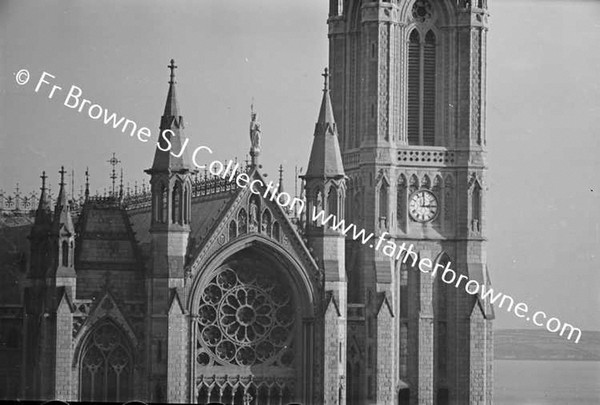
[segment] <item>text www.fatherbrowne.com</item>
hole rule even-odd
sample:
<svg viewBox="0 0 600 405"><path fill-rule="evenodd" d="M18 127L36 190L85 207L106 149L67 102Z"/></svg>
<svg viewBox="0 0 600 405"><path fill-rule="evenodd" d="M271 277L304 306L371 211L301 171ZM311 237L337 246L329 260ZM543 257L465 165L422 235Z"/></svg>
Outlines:
<svg viewBox="0 0 600 405"><path fill-rule="evenodd" d="M445 265L437 263L434 267L432 260L428 258L420 258L411 245L407 248L405 242L398 246L391 240L386 238L389 234L385 232L378 237L377 241L368 245L378 251L385 242L381 252L387 256L406 262L410 256L413 267L424 273L430 273L432 278L436 277L440 270L442 281L458 288L462 286L469 295L479 294L482 299L501 308L508 302L507 312L513 311L516 316L531 321L538 327L544 327L552 333L557 333L561 336L568 332L568 341L577 332L575 343L580 342L581 330L554 317L548 319L545 312L537 311L531 317L527 316L529 309L526 303L520 302L515 305L514 299L510 296L499 292L495 295L493 289L454 271L450 266L450 261ZM109 125L132 137L136 136L139 141L145 143L152 137L149 127L139 127L134 121L123 117L119 118L102 106L82 97L83 89L72 84L64 100L63 105L80 113L85 110L91 119L103 121L104 125ZM320 221L323 226L328 226L344 235L367 245L374 237L374 233L367 233L363 228L359 231L354 224L346 224L343 219L338 221L335 215L326 216L325 211L313 207L312 222ZM245 172L239 172L235 163L231 161L227 166L216 160L208 165L209 172L224 179L229 176L229 182L234 180L238 186L244 188L248 187L254 195L260 192L254 187L263 180L251 180ZM299 216L305 207L305 201L291 196L285 192L277 192L278 187L271 182L266 187L263 197L268 198L284 208L294 209ZM53 99L55 95L62 93L63 87L54 84L47 79L56 79L54 75L44 71L41 75L34 89L37 94L42 88L48 90L47 99ZM178 136L167 128L160 135L167 145L164 149L159 141L156 146L162 151L171 153L174 157L180 157L188 145L189 137L184 140L181 149L175 153L171 149L170 137ZM200 145L192 151L192 161L199 169L207 167L197 162L199 152L214 153L209 147ZM15 79L18 85L23 86L29 82L31 77L28 69L22 69L15 73Z"/></svg>
<svg viewBox="0 0 600 405"><path fill-rule="evenodd" d="M366 233L365 229L358 230L355 224L351 223L347 224L343 219L338 219L333 213L327 216L324 210L319 211L313 205L312 210L312 220L314 224L317 220L322 226L327 226L343 235L379 251L385 241L381 252L387 256L398 260L402 259L402 263L406 263L411 258L413 267L424 273L429 273L433 279L440 274L441 280L449 285L453 285L457 288L463 287L466 293L472 295L480 294L481 299L495 305L498 301L497 308L503 308L507 302L506 312L513 312L517 317L524 318L539 327L543 327L550 332L557 333L561 336L568 332L566 336L569 341L576 332L575 344L581 339L581 330L568 323L564 323L556 317L548 318L546 312L538 311L529 316L529 308L526 303L520 302L515 305L514 299L510 296L499 292L495 293L493 289L487 285L480 283L476 280L472 280L462 274L458 274L450 268L451 262L434 264L430 258L420 258L411 243L407 248L405 241L399 247L394 241L385 238L391 236L385 231L373 241L375 235L371 233Z"/></svg>

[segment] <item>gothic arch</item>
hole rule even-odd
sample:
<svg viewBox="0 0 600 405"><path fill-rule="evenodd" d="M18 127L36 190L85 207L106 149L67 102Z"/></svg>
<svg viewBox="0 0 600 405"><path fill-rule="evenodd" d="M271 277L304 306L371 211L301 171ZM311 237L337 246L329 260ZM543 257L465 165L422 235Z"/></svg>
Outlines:
<svg viewBox="0 0 600 405"><path fill-rule="evenodd" d="M272 226L273 218L271 213L269 209L265 208L262 214L261 219L261 232L269 236L273 235L272 234Z"/></svg>
<svg viewBox="0 0 600 405"><path fill-rule="evenodd" d="M229 236L229 240L231 240L237 237L237 224L235 220L236 219L232 219L229 224L228 234Z"/></svg>
<svg viewBox="0 0 600 405"><path fill-rule="evenodd" d="M408 199L407 190L407 182L405 174L400 174L397 179L396 200L396 223L398 228L404 232L406 232L407 210Z"/></svg>
<svg viewBox="0 0 600 405"><path fill-rule="evenodd" d="M451 174L447 174L444 179L445 187L449 188L452 187L453 183L453 176Z"/></svg>
<svg viewBox="0 0 600 405"><path fill-rule="evenodd" d="M324 191L322 187L318 187L313 191L314 193L314 200L315 208L319 211L324 209L325 205L325 196Z"/></svg>
<svg viewBox="0 0 600 405"><path fill-rule="evenodd" d="M89 335L90 331L103 322L113 322L122 331L123 331L133 347L138 347L140 343L130 324L121 311L119 307L110 293L106 293L98 302L96 306L92 309L87 318L73 339L73 346L75 347L74 356L73 367L76 367L78 361L85 341Z"/></svg>
<svg viewBox="0 0 600 405"><path fill-rule="evenodd" d="M183 224L182 216L183 214L183 202L184 204L183 195L183 190L182 183L178 178L173 184L171 202L171 223L176 224Z"/></svg>
<svg viewBox="0 0 600 405"><path fill-rule="evenodd" d="M164 179L159 179L151 185L152 191L152 197L154 200L152 205L153 207L153 220L158 223L162 223L167 222L169 218L168 214L169 194L168 180Z"/></svg>
<svg viewBox="0 0 600 405"><path fill-rule="evenodd" d="M379 225L382 229L386 229L391 226L390 215L389 198L390 192L389 182L384 174L383 174L376 188L377 192L377 197L378 215Z"/></svg>
<svg viewBox="0 0 600 405"><path fill-rule="evenodd" d="M456 0L429 0L432 10L432 22L437 25L448 25L455 22L455 17L458 7ZM409 23L414 21L413 16L413 8L417 2L421 2L423 0L406 1L400 8L399 18L401 22Z"/></svg>
<svg viewBox="0 0 600 405"><path fill-rule="evenodd" d="M183 223L185 224L189 224L190 222L191 200L191 182L192 181L188 180L184 183L183 204Z"/></svg>
<svg viewBox="0 0 600 405"><path fill-rule="evenodd" d="M134 393L134 375L135 355L134 346L124 330L109 317L105 317L94 325L87 334L80 345L76 358L78 374L78 397L80 401L107 402L123 402L132 398Z"/></svg>
<svg viewBox="0 0 600 405"><path fill-rule="evenodd" d="M483 191L478 179L475 179L469 191L470 197L470 227L472 232L479 233L481 232L482 210Z"/></svg>
<svg viewBox="0 0 600 405"><path fill-rule="evenodd" d="M192 381L202 381L195 388L209 390L213 380L206 384L202 378L214 375L240 375L242 379L251 377L256 383L255 389L261 388L260 381L279 378L290 391L300 395L304 383L302 370L314 367L305 349L307 342L314 338L303 320L313 318L319 309L317 282L307 271L305 266L276 242L262 234L249 234L225 245L210 258L195 275L186 305L190 313L195 316L192 327ZM236 380L230 388L237 391Z"/></svg>
<svg viewBox="0 0 600 405"><path fill-rule="evenodd" d="M434 178L433 182L432 189L437 190L439 190L443 188L443 180L441 176L442 175L437 174Z"/></svg>
<svg viewBox="0 0 600 405"><path fill-rule="evenodd" d="M414 174L412 174L409 179L409 194L411 194L420 188L419 185L420 184L419 181L418 177Z"/></svg>
<svg viewBox="0 0 600 405"><path fill-rule="evenodd" d="M239 239L225 245L208 259L195 274L186 305L186 310L191 311L198 303L199 292L202 287L201 281L214 276L217 268L233 255L247 249L251 249L269 257L285 267L284 272L294 287L298 297L298 301L304 303L302 307L303 316L309 317L314 316L315 306L318 301L317 297L316 282L312 274L307 271L302 263L275 241L259 234L250 234L246 236L238 235Z"/></svg>

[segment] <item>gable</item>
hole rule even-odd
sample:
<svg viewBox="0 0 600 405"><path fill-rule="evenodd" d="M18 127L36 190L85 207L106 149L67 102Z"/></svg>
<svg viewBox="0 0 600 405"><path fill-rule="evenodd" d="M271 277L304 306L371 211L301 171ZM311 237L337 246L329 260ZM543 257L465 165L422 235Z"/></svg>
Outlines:
<svg viewBox="0 0 600 405"><path fill-rule="evenodd" d="M109 292L106 292L102 298L93 306L85 320L81 326L76 332L73 338L73 347L80 347L79 344L86 335L90 331L100 322L108 318L121 328L121 329L130 340L134 347L137 347L139 343L138 338L126 317L123 314L119 306L113 297Z"/></svg>
<svg viewBox="0 0 600 405"><path fill-rule="evenodd" d="M284 210L272 197L269 186L258 170L255 169L248 173L251 182L256 180L253 190L259 193L255 193L248 187L239 187L228 203L211 220L212 226L207 224L206 228L207 232L191 252L192 259L190 266L192 274L196 274L216 253L247 235L256 235L284 249L298 261L305 269L309 270L310 276L316 280L319 276L319 270L306 245L300 236Z"/></svg>

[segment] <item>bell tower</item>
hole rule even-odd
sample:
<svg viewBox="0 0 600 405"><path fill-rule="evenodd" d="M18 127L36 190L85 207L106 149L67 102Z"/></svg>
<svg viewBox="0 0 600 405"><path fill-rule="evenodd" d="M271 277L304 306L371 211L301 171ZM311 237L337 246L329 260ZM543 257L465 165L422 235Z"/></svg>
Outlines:
<svg viewBox="0 0 600 405"><path fill-rule="evenodd" d="M485 204L487 191L486 176L486 63L488 20L487 0L390 0L384 1L330 0L329 31L332 105L340 135L340 145L347 182L346 214L351 222L398 245L412 246L417 257L430 259L435 264L443 263L481 285L489 283L487 270ZM348 301L347 404L396 403L412 404L492 403L492 309L478 294L473 295L411 267L412 260L386 256L372 245L346 239L346 265L348 276ZM394 333L385 333L392 324Z"/></svg>

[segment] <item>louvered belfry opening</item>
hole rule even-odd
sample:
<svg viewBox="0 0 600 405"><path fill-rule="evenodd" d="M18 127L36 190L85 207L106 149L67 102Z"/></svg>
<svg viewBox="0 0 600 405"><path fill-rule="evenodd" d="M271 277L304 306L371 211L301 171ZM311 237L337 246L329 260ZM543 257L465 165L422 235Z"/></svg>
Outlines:
<svg viewBox="0 0 600 405"><path fill-rule="evenodd" d="M408 141L409 145L420 145L420 96L421 80L420 67L421 63L420 46L420 34L416 29L411 32L408 51L408 82L407 127Z"/></svg>
<svg viewBox="0 0 600 405"><path fill-rule="evenodd" d="M436 66L435 43L435 34L430 30L426 35L423 47L423 94L422 111L423 145L429 146L433 146L435 142L435 74Z"/></svg>
<svg viewBox="0 0 600 405"><path fill-rule="evenodd" d="M410 33L408 51L408 78L407 135L409 145L434 146L435 142L435 99L436 77L436 38L432 30L428 31L422 43L419 30L415 29Z"/></svg>

